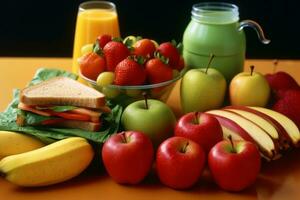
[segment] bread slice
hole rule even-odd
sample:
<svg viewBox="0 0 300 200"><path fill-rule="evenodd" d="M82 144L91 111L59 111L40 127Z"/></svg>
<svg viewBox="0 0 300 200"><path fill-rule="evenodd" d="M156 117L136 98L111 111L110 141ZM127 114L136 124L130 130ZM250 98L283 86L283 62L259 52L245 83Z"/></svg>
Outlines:
<svg viewBox="0 0 300 200"><path fill-rule="evenodd" d="M40 83L36 85L28 87L22 90L20 94L20 102L24 103L28 105L66 105L82 107L93 108L97 109L105 106L105 97L102 93L79 82L69 78L63 77L56 77Z"/></svg>
<svg viewBox="0 0 300 200"><path fill-rule="evenodd" d="M65 120L63 121L49 125L46 126L58 127L71 128L84 130L89 131L99 131L101 126L101 123L90 122L74 120Z"/></svg>

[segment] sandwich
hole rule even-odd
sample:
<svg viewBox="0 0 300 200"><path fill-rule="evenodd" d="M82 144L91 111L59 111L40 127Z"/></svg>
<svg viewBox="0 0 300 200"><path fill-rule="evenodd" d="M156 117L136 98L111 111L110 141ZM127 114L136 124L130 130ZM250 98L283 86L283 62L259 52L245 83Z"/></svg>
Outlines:
<svg viewBox="0 0 300 200"><path fill-rule="evenodd" d="M17 117L16 123L20 126L47 126L71 128L80 129L90 131L99 131L101 127L101 115L111 111L108 106L107 108L104 94L79 82L67 77L56 77L35 85L27 87L20 92Z"/></svg>

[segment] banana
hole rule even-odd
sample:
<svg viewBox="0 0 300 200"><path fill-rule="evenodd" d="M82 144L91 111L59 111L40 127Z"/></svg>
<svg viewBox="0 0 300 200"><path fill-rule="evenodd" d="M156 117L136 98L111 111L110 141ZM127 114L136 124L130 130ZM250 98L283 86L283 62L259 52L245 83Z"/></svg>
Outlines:
<svg viewBox="0 0 300 200"><path fill-rule="evenodd" d="M41 141L30 136L15 132L5 131L0 131L0 160L5 157L8 156L26 152L43 147L45 144L41 142Z"/></svg>
<svg viewBox="0 0 300 200"><path fill-rule="evenodd" d="M37 186L45 186L65 181L74 177L79 174L89 165L93 158L94 152L90 144L85 139L78 137L73 137L61 140L46 146L32 151L3 158L0 162L0 173L2 173L8 181L20 186L32 187Z"/></svg>

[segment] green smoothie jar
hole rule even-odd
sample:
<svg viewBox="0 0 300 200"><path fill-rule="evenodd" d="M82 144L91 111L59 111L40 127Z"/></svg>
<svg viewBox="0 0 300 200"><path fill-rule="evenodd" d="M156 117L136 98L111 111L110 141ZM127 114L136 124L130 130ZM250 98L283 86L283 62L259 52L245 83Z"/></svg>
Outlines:
<svg viewBox="0 0 300 200"><path fill-rule="evenodd" d="M250 20L246 20L239 22L239 14L238 7L235 5L227 3L213 2L201 3L193 5L191 15L192 13L191 20L186 29L183 36L183 55L186 65L192 68L197 68L206 67L210 55L214 53L215 57L210 65L220 71L225 77L227 81L231 80L233 76L242 71L244 63L246 47L245 35L243 29L245 27L250 27L255 29L261 42L264 44L268 44L271 40L266 39L260 26L255 22Z"/></svg>

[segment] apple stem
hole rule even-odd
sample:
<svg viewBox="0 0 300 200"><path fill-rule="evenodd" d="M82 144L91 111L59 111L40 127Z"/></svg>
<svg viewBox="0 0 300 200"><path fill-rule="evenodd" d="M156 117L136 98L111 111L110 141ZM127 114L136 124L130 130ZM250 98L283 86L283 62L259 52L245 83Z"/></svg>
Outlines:
<svg viewBox="0 0 300 200"><path fill-rule="evenodd" d="M181 150L181 153L185 153L188 145L189 145L189 142L187 142Z"/></svg>
<svg viewBox="0 0 300 200"><path fill-rule="evenodd" d="M195 112L195 123L198 124L199 124L199 116L198 118L199 112Z"/></svg>
<svg viewBox="0 0 300 200"><path fill-rule="evenodd" d="M229 134L228 138L231 144L232 148L232 153L236 153L236 151L233 141L231 134L230 136Z"/></svg>
<svg viewBox="0 0 300 200"><path fill-rule="evenodd" d="M145 108L148 109L149 108L148 105L148 97L147 92L143 92L143 94L145 102Z"/></svg>
<svg viewBox="0 0 300 200"><path fill-rule="evenodd" d="M278 64L278 60L276 58L273 62L273 73L275 73L277 69Z"/></svg>
<svg viewBox="0 0 300 200"><path fill-rule="evenodd" d="M119 134L121 134L123 143L127 143L127 140L125 135L125 131L124 131Z"/></svg>
<svg viewBox="0 0 300 200"><path fill-rule="evenodd" d="M210 56L209 62L208 62L205 73L207 74L208 68L209 68L212 61L215 56L215 55L211 53Z"/></svg>
<svg viewBox="0 0 300 200"><path fill-rule="evenodd" d="M250 75L252 76L255 66L253 65L251 65L250 68L251 72L250 70Z"/></svg>

